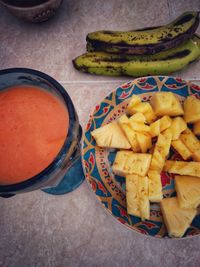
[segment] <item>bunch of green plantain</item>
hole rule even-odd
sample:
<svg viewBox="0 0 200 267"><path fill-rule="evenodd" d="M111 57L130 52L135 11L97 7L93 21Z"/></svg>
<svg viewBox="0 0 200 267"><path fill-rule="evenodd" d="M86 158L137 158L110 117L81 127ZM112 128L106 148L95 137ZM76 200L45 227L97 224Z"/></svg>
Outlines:
<svg viewBox="0 0 200 267"><path fill-rule="evenodd" d="M190 63L200 58L200 37L195 32L199 24L199 12L185 12L169 24L162 26L141 29L129 31L98 31L89 33L86 38L87 44L87 53L77 57L73 61L74 66L78 71L100 75L119 76L129 76L136 77L152 75L166 75L184 68Z"/></svg>

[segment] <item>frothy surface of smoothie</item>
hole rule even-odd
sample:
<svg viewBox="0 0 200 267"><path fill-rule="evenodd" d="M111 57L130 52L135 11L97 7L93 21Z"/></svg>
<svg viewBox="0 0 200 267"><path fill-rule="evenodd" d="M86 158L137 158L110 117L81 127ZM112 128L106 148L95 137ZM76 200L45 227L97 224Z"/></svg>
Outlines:
<svg viewBox="0 0 200 267"><path fill-rule="evenodd" d="M11 87L0 92L0 183L1 185L18 183L36 175L47 167L56 157L63 145L67 135L69 124L69 119L68 112L62 101L57 97L43 89L36 87L22 85L24 86L19 86Z"/></svg>

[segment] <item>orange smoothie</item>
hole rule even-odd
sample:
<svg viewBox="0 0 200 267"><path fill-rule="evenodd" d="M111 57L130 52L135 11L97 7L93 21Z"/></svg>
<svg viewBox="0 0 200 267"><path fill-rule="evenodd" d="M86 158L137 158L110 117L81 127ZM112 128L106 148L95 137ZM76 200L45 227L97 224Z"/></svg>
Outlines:
<svg viewBox="0 0 200 267"><path fill-rule="evenodd" d="M68 112L61 100L52 94L40 88L33 86L24 85L20 86L10 87L0 92L0 183L1 185L18 183L34 176L47 167L55 158L63 145L67 135L69 124L69 117Z"/></svg>

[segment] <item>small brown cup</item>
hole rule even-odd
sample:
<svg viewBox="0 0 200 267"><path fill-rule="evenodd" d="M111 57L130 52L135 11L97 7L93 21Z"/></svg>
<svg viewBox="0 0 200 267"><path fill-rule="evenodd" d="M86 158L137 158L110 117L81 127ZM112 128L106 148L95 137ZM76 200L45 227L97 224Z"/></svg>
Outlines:
<svg viewBox="0 0 200 267"><path fill-rule="evenodd" d="M62 2L62 0L53 0L41 1L37 1L35 5L33 0L33 4L25 5L15 4L17 1L0 0L0 4L1 3L14 15L19 18L24 20L25 21L35 23L42 22L47 20L51 17L55 15L56 12L59 8Z"/></svg>

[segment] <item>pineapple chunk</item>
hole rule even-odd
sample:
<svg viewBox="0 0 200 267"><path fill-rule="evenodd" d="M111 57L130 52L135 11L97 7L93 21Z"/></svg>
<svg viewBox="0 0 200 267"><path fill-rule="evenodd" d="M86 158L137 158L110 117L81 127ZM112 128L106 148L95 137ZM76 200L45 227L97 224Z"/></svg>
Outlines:
<svg viewBox="0 0 200 267"><path fill-rule="evenodd" d="M139 198L138 185L139 187L139 175L131 174L133 175L127 175L126 178L126 197L127 209L127 213L138 217L141 217L140 213Z"/></svg>
<svg viewBox="0 0 200 267"><path fill-rule="evenodd" d="M157 136L163 131L171 126L171 122L172 122L171 118L168 116L163 116L162 118L154 122L150 125L150 130L152 138L153 137Z"/></svg>
<svg viewBox="0 0 200 267"><path fill-rule="evenodd" d="M144 115L140 112L136 113L129 118L131 122L139 123L144 124L146 123L146 119Z"/></svg>
<svg viewBox="0 0 200 267"><path fill-rule="evenodd" d="M180 207L178 201L177 197L174 197L170 198L164 198L161 202L161 209L163 216L168 232L169 236L174 237L182 237L193 220L197 213L197 210L195 209L188 208L184 209Z"/></svg>
<svg viewBox="0 0 200 267"><path fill-rule="evenodd" d="M164 170L170 173L173 173L183 175L195 176L200 177L200 162L193 162L177 161L167 160L164 167Z"/></svg>
<svg viewBox="0 0 200 267"><path fill-rule="evenodd" d="M175 149L181 156L184 160L185 160L189 159L192 155L192 153L190 151L185 145L182 141L182 140L179 139L177 140L172 141L171 145L172 143L172 145Z"/></svg>
<svg viewBox="0 0 200 267"><path fill-rule="evenodd" d="M128 140L131 145L132 150L135 152L140 152L140 148L138 142L137 143L136 133L132 128L129 120L127 116L126 115L122 115L119 119L118 121L121 128L126 136Z"/></svg>
<svg viewBox="0 0 200 267"><path fill-rule="evenodd" d="M141 103L141 98L137 95L133 95L131 98L131 99L128 105L127 110L128 114L132 115L137 112L134 111L134 108L136 105Z"/></svg>
<svg viewBox="0 0 200 267"><path fill-rule="evenodd" d="M136 135L138 143L140 147L140 149L142 153L146 153L148 149L150 149L152 147L152 143L151 136L147 133L142 133L136 132Z"/></svg>
<svg viewBox="0 0 200 267"><path fill-rule="evenodd" d="M184 111L182 106L178 98L173 94L172 107L172 109L169 115L170 116L174 116L172 117L176 116L179 116L184 114Z"/></svg>
<svg viewBox="0 0 200 267"><path fill-rule="evenodd" d="M150 169L159 172L161 172L163 168L166 158L168 155L171 143L172 135L170 130L168 129L161 134L159 134L152 157L152 160L150 165Z"/></svg>
<svg viewBox="0 0 200 267"><path fill-rule="evenodd" d="M118 151L116 155L115 160L112 166L112 169L114 173L121 176L125 176L128 174L137 174L143 176L144 176L147 174L150 164L151 160L151 156L150 154L134 153L131 151L124 151L120 150L122 151Z"/></svg>
<svg viewBox="0 0 200 267"><path fill-rule="evenodd" d="M145 116L144 114L148 112L149 112L149 105L151 105L147 102L142 102L134 106L133 112L135 113L139 112L143 114Z"/></svg>
<svg viewBox="0 0 200 267"><path fill-rule="evenodd" d="M133 153L131 154L130 154L126 161L124 169L127 175L128 174L137 174L142 176L146 176L147 172L148 172L151 160L151 156L150 154L140 153Z"/></svg>
<svg viewBox="0 0 200 267"><path fill-rule="evenodd" d="M193 160L196 161L200 162L200 150L196 150L198 151L195 151L192 155Z"/></svg>
<svg viewBox="0 0 200 267"><path fill-rule="evenodd" d="M167 115L168 112L172 106L172 102L173 94L168 92L157 92L157 93L153 95L150 101L151 104L156 115L161 116Z"/></svg>
<svg viewBox="0 0 200 267"><path fill-rule="evenodd" d="M158 136L161 132L160 125L160 120L161 119L157 120L151 124L150 125L150 133L152 137Z"/></svg>
<svg viewBox="0 0 200 267"><path fill-rule="evenodd" d="M141 123L131 122L131 120L129 119L131 126L133 130L139 132L150 133L150 127L147 125Z"/></svg>
<svg viewBox="0 0 200 267"><path fill-rule="evenodd" d="M200 161L200 142L196 136L195 136L191 130L187 128L180 136L181 141L185 144L186 147L191 151L193 159L196 161Z"/></svg>
<svg viewBox="0 0 200 267"><path fill-rule="evenodd" d="M170 148L172 138L172 134L170 130L168 129L166 130L161 134L164 138L165 139L165 143L166 144L162 143L162 140L159 144L158 142L158 151L160 151L161 155L166 158L168 156Z"/></svg>
<svg viewBox="0 0 200 267"><path fill-rule="evenodd" d="M183 131L187 129L187 125L185 121L184 121L182 117L177 117L173 119L172 122L170 129L171 129L172 133L172 140L176 140L179 139L180 135Z"/></svg>
<svg viewBox="0 0 200 267"><path fill-rule="evenodd" d="M198 177L184 176L175 176L175 188L177 193L178 201L179 199L179 204L181 208L196 208L199 206L200 202L200 180Z"/></svg>
<svg viewBox="0 0 200 267"><path fill-rule="evenodd" d="M147 102L148 106L148 110L144 113L146 119L149 124L156 120L157 118L150 104L148 103Z"/></svg>
<svg viewBox="0 0 200 267"><path fill-rule="evenodd" d="M169 92L157 92L157 93L153 95L150 101L154 111L157 116L162 116L166 115L171 116L176 116L183 115L184 112L182 107L179 101L173 93Z"/></svg>
<svg viewBox="0 0 200 267"><path fill-rule="evenodd" d="M149 123L153 122L156 118L156 117L153 110L151 106L148 102L141 102L141 98L136 95L133 95L131 99L127 108L127 110L128 114L132 115L138 112L143 114L145 117L147 122Z"/></svg>
<svg viewBox="0 0 200 267"><path fill-rule="evenodd" d="M193 130L194 134L199 136L200 134L200 121L198 121L194 123L194 127Z"/></svg>
<svg viewBox="0 0 200 267"><path fill-rule="evenodd" d="M198 99L194 96L188 96L184 102L184 119L186 122L187 123L194 123L200 120L200 100Z"/></svg>
<svg viewBox="0 0 200 267"><path fill-rule="evenodd" d="M159 202L161 201L163 197L162 190L162 186L160 174L156 171L149 170L148 172L149 184L149 200L152 202Z"/></svg>
<svg viewBox="0 0 200 267"><path fill-rule="evenodd" d="M141 113L136 113L130 117L129 120L130 123L133 130L140 132L150 132L150 128L149 126L145 124L146 120L143 114Z"/></svg>
<svg viewBox="0 0 200 267"><path fill-rule="evenodd" d="M141 218L142 220L149 219L150 217L150 206L148 192L148 178L147 176L143 177L141 176L139 179L138 193L139 195L139 203Z"/></svg>
<svg viewBox="0 0 200 267"><path fill-rule="evenodd" d="M144 124L145 119L142 113L137 113L130 118L130 119L125 115L119 118L119 123L124 131L131 145L133 151L135 152L139 152L141 151L145 153L152 145L151 142L151 136L146 133L146 132L150 132L150 127ZM142 121L143 122L138 122L139 120L140 118Z"/></svg>
<svg viewBox="0 0 200 267"><path fill-rule="evenodd" d="M112 169L115 174L120 176L124 176L125 178L126 174L125 169L125 165L127 161L127 159L132 153L132 151L126 151L120 150L122 151L118 151L116 155L115 160L112 166Z"/></svg>
<svg viewBox="0 0 200 267"><path fill-rule="evenodd" d="M131 147L128 141L123 132L116 121L113 122L92 131L91 134L94 138L98 146L103 147L115 148L128 149Z"/></svg>
<svg viewBox="0 0 200 267"><path fill-rule="evenodd" d="M193 154L196 150L200 149L200 143L197 137L193 134L191 130L187 128L181 135L180 138L183 142L188 148Z"/></svg>
<svg viewBox="0 0 200 267"><path fill-rule="evenodd" d="M169 116L163 116L160 120L160 128L161 132L165 130L171 126L172 120Z"/></svg>
<svg viewBox="0 0 200 267"><path fill-rule="evenodd" d="M133 174L131 175L127 175L126 178L126 195L127 209L127 213L138 217L141 217L142 220L147 219L149 219L150 215L150 205L148 195L148 180L147 176L143 177L139 175Z"/></svg>
<svg viewBox="0 0 200 267"><path fill-rule="evenodd" d="M161 172L163 167L165 163L165 160L161 155L157 149L154 149L154 151L152 157L151 163L150 165L150 169L158 172Z"/></svg>

